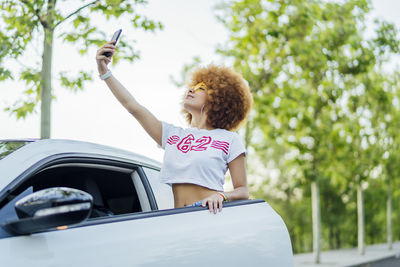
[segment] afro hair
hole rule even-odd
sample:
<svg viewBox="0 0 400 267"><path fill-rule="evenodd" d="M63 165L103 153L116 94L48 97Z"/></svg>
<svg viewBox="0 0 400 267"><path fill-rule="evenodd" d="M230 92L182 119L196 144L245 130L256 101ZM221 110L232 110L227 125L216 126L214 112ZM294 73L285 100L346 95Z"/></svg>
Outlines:
<svg viewBox="0 0 400 267"><path fill-rule="evenodd" d="M199 68L192 73L191 80L188 86L191 87L203 81L208 87L207 94L208 92L207 102L204 110L207 115L207 123L214 128L225 129L231 131L237 130L246 119L250 111L253 102L250 90L242 76L231 69L226 67L211 65L207 67ZM190 126L192 119L192 115L187 111L183 109L183 112Z"/></svg>

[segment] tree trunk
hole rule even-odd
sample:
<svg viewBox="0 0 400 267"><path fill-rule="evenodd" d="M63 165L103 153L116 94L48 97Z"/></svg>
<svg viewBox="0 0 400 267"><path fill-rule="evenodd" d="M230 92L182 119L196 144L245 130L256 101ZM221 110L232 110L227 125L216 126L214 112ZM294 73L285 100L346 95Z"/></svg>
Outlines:
<svg viewBox="0 0 400 267"><path fill-rule="evenodd" d="M340 228L336 228L336 234L335 232L336 238L336 247L337 249L341 247L340 231Z"/></svg>
<svg viewBox="0 0 400 267"><path fill-rule="evenodd" d="M387 190L387 238L388 246L389 250L392 250L392 245L393 247L392 240L393 240L392 233L392 201L391 182L390 177L388 177Z"/></svg>
<svg viewBox="0 0 400 267"><path fill-rule="evenodd" d="M364 215L363 196L363 190L360 181L357 186L357 202L358 222L358 250L360 255L364 255L365 253L365 236Z"/></svg>
<svg viewBox="0 0 400 267"><path fill-rule="evenodd" d="M334 245L334 233L333 226L331 225L329 225L329 249L332 250L335 248Z"/></svg>
<svg viewBox="0 0 400 267"><path fill-rule="evenodd" d="M314 263L318 264L320 263L321 241L321 224L320 203L319 187L318 182L314 181L311 183L312 203L312 209L313 231L313 245L314 259Z"/></svg>
<svg viewBox="0 0 400 267"><path fill-rule="evenodd" d="M53 25L53 17L55 6L55 0L49 0L47 11L46 21L43 22L44 32L43 53L42 57L43 57L41 73L41 123L40 138L50 138L51 134L51 112L52 90L51 78L52 70L52 63L53 41L54 30Z"/></svg>

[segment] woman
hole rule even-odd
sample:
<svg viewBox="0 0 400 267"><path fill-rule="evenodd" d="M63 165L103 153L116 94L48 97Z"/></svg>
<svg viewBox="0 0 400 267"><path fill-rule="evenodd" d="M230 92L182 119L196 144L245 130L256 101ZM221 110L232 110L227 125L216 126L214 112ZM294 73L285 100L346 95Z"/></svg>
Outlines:
<svg viewBox="0 0 400 267"><path fill-rule="evenodd" d="M245 148L238 134L233 132L246 118L251 108L252 98L249 89L241 76L230 69L211 65L206 68L201 68L193 73L191 82L183 100L183 111L191 128L185 129L160 121L144 107L139 104L135 99L111 73L107 66L115 52L114 42L108 42L97 51L96 59L100 76L106 83L120 103L135 117L145 130L165 151L164 159L160 175L162 181L172 186L175 207L194 206L208 206L210 212L222 211L222 201L245 199L249 198L245 166ZM229 167L234 190L230 192L223 192L224 175ZM112 52L110 58L102 54L106 52Z"/></svg>

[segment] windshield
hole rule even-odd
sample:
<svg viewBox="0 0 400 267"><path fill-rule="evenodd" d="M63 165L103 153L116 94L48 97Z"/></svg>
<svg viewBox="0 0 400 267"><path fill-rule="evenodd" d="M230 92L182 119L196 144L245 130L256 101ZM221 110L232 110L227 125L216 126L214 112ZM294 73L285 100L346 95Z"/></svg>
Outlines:
<svg viewBox="0 0 400 267"><path fill-rule="evenodd" d="M11 153L15 151L20 148L26 144L27 144L33 141L4 141L0 140L0 160L2 159Z"/></svg>

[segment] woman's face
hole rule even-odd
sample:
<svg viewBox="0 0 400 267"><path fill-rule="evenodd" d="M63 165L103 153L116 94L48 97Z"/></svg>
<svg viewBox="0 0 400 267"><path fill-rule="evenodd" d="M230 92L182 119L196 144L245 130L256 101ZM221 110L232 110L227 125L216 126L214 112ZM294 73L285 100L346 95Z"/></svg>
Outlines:
<svg viewBox="0 0 400 267"><path fill-rule="evenodd" d="M203 108L207 101L207 88L205 84L203 83L199 83L193 87L188 89L185 96L183 104L185 110L192 114L195 112L201 112L202 108Z"/></svg>

